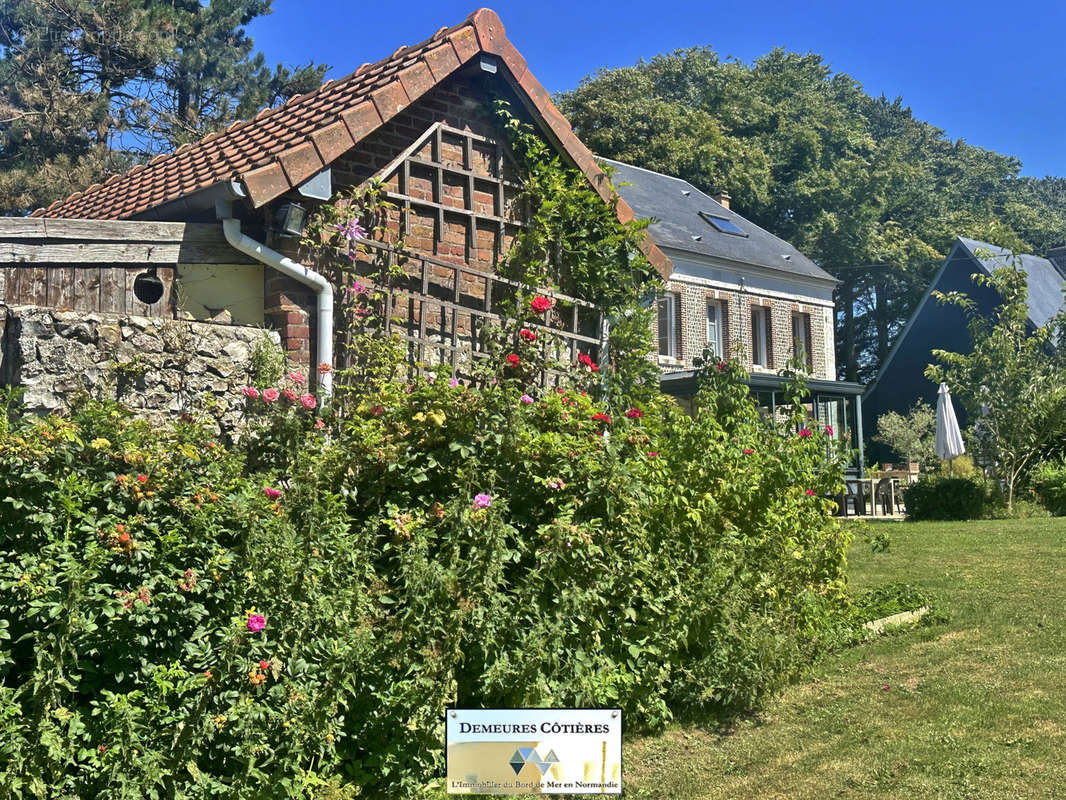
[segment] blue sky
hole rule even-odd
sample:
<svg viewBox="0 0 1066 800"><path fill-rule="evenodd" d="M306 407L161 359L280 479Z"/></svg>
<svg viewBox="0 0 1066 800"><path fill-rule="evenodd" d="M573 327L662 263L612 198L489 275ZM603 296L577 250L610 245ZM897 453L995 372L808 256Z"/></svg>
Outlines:
<svg viewBox="0 0 1066 800"><path fill-rule="evenodd" d="M552 92L571 88L597 68L628 65L661 52L697 45L711 45L718 53L750 61L776 46L821 54L836 71L848 73L872 94L901 95L917 116L944 129L950 137L1021 157L1026 175L1066 175L1066 72L1063 55L1066 44L1066 4L1059 0L963 1L807 2L800 0L750 0L746 2L657 0L645 2L590 0L512 2L500 0L491 5L500 15L509 36L542 84ZM268 60L301 63L311 59L332 65L331 77L341 77L364 63L390 55L399 45L420 42L441 27L459 23L478 6L454 0L360 3L344 0L275 0L274 15L254 21L249 30Z"/></svg>

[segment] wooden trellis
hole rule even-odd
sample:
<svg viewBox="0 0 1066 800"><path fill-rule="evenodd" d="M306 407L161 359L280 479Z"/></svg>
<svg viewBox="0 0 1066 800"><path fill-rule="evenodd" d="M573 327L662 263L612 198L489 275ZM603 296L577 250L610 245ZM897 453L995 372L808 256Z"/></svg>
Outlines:
<svg viewBox="0 0 1066 800"><path fill-rule="evenodd" d="M604 317L600 308L591 302L556 292L537 290L520 282L489 272L416 253L401 253L382 243L363 241L363 245L378 254L378 263L396 264L399 257L403 259L404 277L389 283L376 283L360 278L369 289L378 291L384 297L380 330L383 335L396 337L407 343L410 363L416 372L445 368L461 371L465 358L480 359L489 357L480 337L487 326L498 325L507 320L495 309L499 299L512 296L517 292L542 294L552 299L554 307L528 326L533 332L551 334L538 339L544 356L576 363L580 354L589 355L594 361L599 359L605 339ZM555 371L549 369L539 377L543 386L559 378Z"/></svg>

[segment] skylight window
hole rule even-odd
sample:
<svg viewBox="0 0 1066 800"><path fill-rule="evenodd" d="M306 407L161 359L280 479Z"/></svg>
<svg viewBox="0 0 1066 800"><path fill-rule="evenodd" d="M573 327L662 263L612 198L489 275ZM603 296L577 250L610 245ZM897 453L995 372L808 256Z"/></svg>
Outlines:
<svg viewBox="0 0 1066 800"><path fill-rule="evenodd" d="M746 237L749 235L728 218L712 214L708 212L700 211L699 213L700 217L710 224L717 230L723 233Z"/></svg>

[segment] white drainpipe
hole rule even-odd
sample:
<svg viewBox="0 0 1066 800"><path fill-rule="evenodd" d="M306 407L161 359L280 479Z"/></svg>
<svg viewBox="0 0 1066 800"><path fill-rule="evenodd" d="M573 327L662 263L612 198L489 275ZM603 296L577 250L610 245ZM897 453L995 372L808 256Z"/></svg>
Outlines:
<svg viewBox="0 0 1066 800"><path fill-rule="evenodd" d="M280 272L313 289L317 300L317 323L318 337L317 364L325 363L333 367L333 286L324 276L293 260L242 233L240 221L230 216L221 221L225 237L231 246L258 261ZM325 396L332 395L332 370L320 375L320 386Z"/></svg>

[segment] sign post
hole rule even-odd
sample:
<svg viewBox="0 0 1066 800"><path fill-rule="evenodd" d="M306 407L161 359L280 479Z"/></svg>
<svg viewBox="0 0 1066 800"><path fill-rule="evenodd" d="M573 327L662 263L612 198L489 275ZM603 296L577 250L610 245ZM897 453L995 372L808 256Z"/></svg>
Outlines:
<svg viewBox="0 0 1066 800"><path fill-rule="evenodd" d="M620 709L448 709L446 719L446 784L448 794L622 794L621 744L622 718Z"/></svg>

